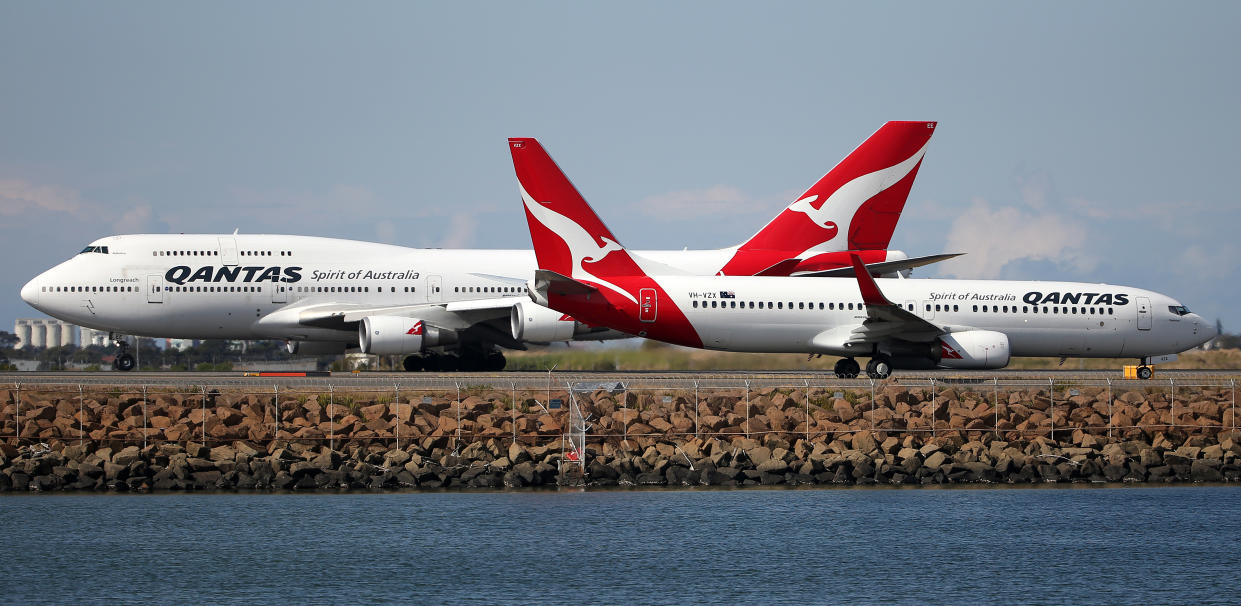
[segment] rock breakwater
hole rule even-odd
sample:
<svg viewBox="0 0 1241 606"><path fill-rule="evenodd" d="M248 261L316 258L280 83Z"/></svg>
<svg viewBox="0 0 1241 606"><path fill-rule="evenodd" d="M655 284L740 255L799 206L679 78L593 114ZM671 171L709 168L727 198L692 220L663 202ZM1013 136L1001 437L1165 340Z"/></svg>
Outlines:
<svg viewBox="0 0 1241 606"><path fill-rule="evenodd" d="M0 491L353 490L533 487L561 485L632 486L728 486L1095 482L1241 482L1241 433L1235 428L1235 398L1230 385L1193 387L1109 386L905 386L889 382L872 391L826 387L694 390L674 389L518 392L477 385L461 391L395 389L384 392L234 391L211 389L126 392L121 388L0 390Z"/></svg>

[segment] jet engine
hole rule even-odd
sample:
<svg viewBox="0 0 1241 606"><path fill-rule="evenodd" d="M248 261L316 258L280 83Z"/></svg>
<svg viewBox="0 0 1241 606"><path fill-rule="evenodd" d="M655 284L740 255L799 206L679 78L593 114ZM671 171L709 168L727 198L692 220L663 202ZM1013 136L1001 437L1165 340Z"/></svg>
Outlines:
<svg viewBox="0 0 1241 606"><path fill-rule="evenodd" d="M568 315L528 301L522 301L515 304L510 311L511 328L513 337L520 341L540 343L571 340L578 331L578 323Z"/></svg>
<svg viewBox="0 0 1241 606"><path fill-rule="evenodd" d="M417 352L433 347L457 343L457 332L428 324L421 319L395 316L366 316L359 323L359 343L363 353L374 354L405 354Z"/></svg>
<svg viewBox="0 0 1241 606"><path fill-rule="evenodd" d="M940 354L938 363L940 367L958 369L998 369L1006 366L1010 359L1010 346L1008 337L1003 333L994 331L970 330L945 335L939 339Z"/></svg>

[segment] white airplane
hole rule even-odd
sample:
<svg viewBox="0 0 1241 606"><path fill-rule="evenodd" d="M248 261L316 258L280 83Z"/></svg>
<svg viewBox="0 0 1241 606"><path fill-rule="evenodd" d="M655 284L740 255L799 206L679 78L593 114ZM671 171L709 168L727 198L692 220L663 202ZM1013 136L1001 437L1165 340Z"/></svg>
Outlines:
<svg viewBox="0 0 1241 606"><path fill-rule="evenodd" d="M1066 282L920 279L875 280L857 255L850 254L854 278L689 275L649 261L640 252L627 252L543 150L518 137L509 142L539 268L528 288L534 301L591 325L611 327L624 333L690 347L731 351L805 353L844 356L834 367L837 377L857 377L861 369L854 356L870 356L866 371L871 378L887 378L893 369L996 369L1005 367L1014 356L1133 357L1141 360L1138 376L1149 379L1151 358L1187 350L1216 336L1215 328L1174 299L1152 291L1123 286Z"/></svg>
<svg viewBox="0 0 1241 606"><path fill-rule="evenodd" d="M20 292L25 302L55 318L109 332L124 350L122 335L183 338L284 339L294 354L341 353L353 347L374 354L408 354L403 363L407 370L500 370L506 361L498 348L524 349L527 343L628 337L622 333L587 324L528 301L524 286L536 267L533 251L418 249L358 241L287 235L117 235L96 240L72 258L35 277ZM691 274L828 274L850 264L846 251L861 255L877 273L897 274L953 255L914 258L886 249L936 123L888 122L747 242L720 250L644 251L644 259ZM133 369L134 357L123 350L113 367L119 370ZM534 140L524 140L526 145L546 155Z"/></svg>

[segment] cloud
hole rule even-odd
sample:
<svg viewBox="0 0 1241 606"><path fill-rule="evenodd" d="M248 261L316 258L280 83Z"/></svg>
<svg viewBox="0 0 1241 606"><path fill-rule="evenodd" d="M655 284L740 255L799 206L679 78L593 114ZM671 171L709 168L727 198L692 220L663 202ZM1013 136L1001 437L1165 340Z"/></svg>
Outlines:
<svg viewBox="0 0 1241 606"><path fill-rule="evenodd" d="M381 220L375 224L375 231L376 237L379 242L390 244L394 243L396 239L397 233L396 225L391 220Z"/></svg>
<svg viewBox="0 0 1241 606"><path fill-rule="evenodd" d="M471 243L476 232L477 222L472 213L457 213L451 216L449 227L437 246L444 248L462 248Z"/></svg>
<svg viewBox="0 0 1241 606"><path fill-rule="evenodd" d="M170 231L166 222L158 219L150 205L141 204L131 208L112 223L112 231L117 234L136 233L162 233Z"/></svg>
<svg viewBox="0 0 1241 606"><path fill-rule="evenodd" d="M974 199L970 208L956 219L948 232L946 251L964 251L969 254L952 261L952 271L946 273L960 278L989 279L1002 277L1004 267L1012 262L1022 260L1044 260L1071 267L1080 271L1089 271L1097 264L1081 249L1081 243L1086 241L1086 229L1079 220L1072 220L1056 213L1039 212L1038 207L1032 212L1015 207L992 208L986 200Z"/></svg>
<svg viewBox="0 0 1241 606"><path fill-rule="evenodd" d="M84 211L84 204L79 193L75 190L54 185L37 185L21 179L0 179L0 215L15 216L31 210L38 211L62 212L77 215Z"/></svg>
<svg viewBox="0 0 1241 606"><path fill-rule="evenodd" d="M647 215L667 219L682 219L697 218L706 215L741 215L768 212L774 206L773 197L762 197L752 196L735 187L726 185L716 185L703 189L678 190L649 196L639 201L636 205L639 211ZM791 201L797 192L780 194L780 200Z"/></svg>

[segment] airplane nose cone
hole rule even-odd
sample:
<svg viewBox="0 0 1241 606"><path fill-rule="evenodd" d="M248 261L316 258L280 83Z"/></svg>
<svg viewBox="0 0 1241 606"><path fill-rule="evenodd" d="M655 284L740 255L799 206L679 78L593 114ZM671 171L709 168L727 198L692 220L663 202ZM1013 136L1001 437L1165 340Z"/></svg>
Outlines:
<svg viewBox="0 0 1241 606"><path fill-rule="evenodd" d="M1200 321L1201 326L1200 335L1206 340L1214 339L1219 334L1215 327L1211 324L1206 322Z"/></svg>
<svg viewBox="0 0 1241 606"><path fill-rule="evenodd" d="M23 286L21 290L21 298L28 304L38 309L40 288L38 285L38 280L37 278L30 281Z"/></svg>

